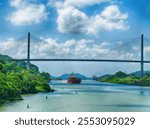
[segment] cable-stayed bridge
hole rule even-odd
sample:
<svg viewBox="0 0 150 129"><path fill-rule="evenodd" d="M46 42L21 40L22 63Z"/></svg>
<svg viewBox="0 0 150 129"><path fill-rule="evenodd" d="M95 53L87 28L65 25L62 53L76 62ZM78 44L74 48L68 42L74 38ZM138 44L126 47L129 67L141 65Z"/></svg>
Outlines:
<svg viewBox="0 0 150 129"><path fill-rule="evenodd" d="M137 58L124 58L124 57L120 59L118 55L118 57L106 58L69 58L49 58L33 58L31 53L32 51L32 47L33 43L36 43L36 48L40 47L41 46L37 46L41 43L47 43L46 41L41 38L39 38L29 33L26 35L20 38L16 39L15 38L15 42L17 42L21 44L24 43L24 45L22 45L24 53L26 56L25 58L17 59L19 58L7 59L9 61L27 61L29 65L30 63L30 61L73 61L90 62L108 62L133 63L139 63L141 66L141 77L145 76L144 75L144 64L146 63L150 63L150 60L144 60L144 49L145 51L144 46L148 44L144 44L150 42L150 39L144 36L143 34L140 36L131 40L124 40L124 42L120 41L121 42L115 41L111 41L113 44L113 42L117 42L117 44L116 46L109 49L109 52L113 52L112 56L113 55L116 55L113 53L116 53L122 55L126 54L127 51L129 55L134 52L134 50L138 52L133 54L136 56L137 54ZM1 50L0 52L1 54ZM16 47L17 49L17 46Z"/></svg>

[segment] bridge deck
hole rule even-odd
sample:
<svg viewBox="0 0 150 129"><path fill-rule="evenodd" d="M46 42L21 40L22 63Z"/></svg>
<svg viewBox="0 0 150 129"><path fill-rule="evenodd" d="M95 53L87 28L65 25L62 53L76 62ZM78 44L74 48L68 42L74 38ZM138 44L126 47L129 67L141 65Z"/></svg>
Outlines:
<svg viewBox="0 0 150 129"><path fill-rule="evenodd" d="M124 63L126 62L129 63L127 62L132 63L150 63L150 61L146 61L136 60L113 60L109 59L111 60L107 59L5 59L3 60L10 61L72 61L87 62L124 62Z"/></svg>

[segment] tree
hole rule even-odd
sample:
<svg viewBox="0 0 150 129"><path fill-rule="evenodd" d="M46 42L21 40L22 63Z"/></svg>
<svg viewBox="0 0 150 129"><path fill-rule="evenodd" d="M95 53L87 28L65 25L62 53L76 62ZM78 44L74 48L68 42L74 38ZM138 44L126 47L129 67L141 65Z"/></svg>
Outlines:
<svg viewBox="0 0 150 129"><path fill-rule="evenodd" d="M7 100L12 100L17 98L21 99L21 94L30 93L44 92L48 92L52 91L52 90L49 85L50 77L49 73L44 73L46 72L40 73L38 67L32 64L29 65L31 66L29 70L26 68L26 64L28 63L21 61L23 62L7 61L2 61L0 60L0 104L6 101ZM0 59L10 58L11 57L0 55Z"/></svg>
<svg viewBox="0 0 150 129"><path fill-rule="evenodd" d="M3 69L3 65L0 61L0 70L2 73Z"/></svg>

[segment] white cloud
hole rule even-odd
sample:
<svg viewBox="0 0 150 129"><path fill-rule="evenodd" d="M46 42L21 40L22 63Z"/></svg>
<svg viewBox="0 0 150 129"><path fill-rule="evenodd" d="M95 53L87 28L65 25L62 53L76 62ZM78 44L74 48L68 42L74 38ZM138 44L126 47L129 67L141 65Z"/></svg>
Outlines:
<svg viewBox="0 0 150 129"><path fill-rule="evenodd" d="M24 0L10 0L10 4L12 7L16 7L17 9L20 5L24 4Z"/></svg>
<svg viewBox="0 0 150 129"><path fill-rule="evenodd" d="M105 19L114 20L119 20L117 19L122 20L127 19L128 15L127 13L123 14L121 14L121 13L118 6L116 5L111 5L107 7L106 7L102 13L101 12L101 16L105 18Z"/></svg>
<svg viewBox="0 0 150 129"><path fill-rule="evenodd" d="M132 47L126 50L114 50L110 49L110 47L111 43L107 42L97 43L93 40L84 39L78 40L73 39L65 41L66 42L58 42L58 41L51 38L43 39L46 41L44 42L40 42L42 41L36 42L38 41L32 41L31 48L31 57L34 58L42 58L40 59L47 58L53 58L57 59L58 58L63 59L67 58L80 59L124 59L137 59L138 57L137 53L133 49ZM8 39L7 41L2 41L0 42L1 54L5 54L13 57L14 58L26 58L27 56L27 43L25 42L20 41L20 42L13 40ZM132 49L130 52L129 49ZM149 52L149 47L148 50Z"/></svg>
<svg viewBox="0 0 150 129"><path fill-rule="evenodd" d="M101 32L102 31L111 31L115 30L124 31L128 29L129 29L128 23L127 22L128 14L126 13L122 13L117 5L111 5L106 7L103 11L98 14L97 14L94 16L88 16L83 12L81 11L76 7L70 4L70 6L68 3L68 6L65 5L67 1L63 2L65 3L59 2L58 1L56 5L58 14L57 22L58 24L58 31L62 33L78 33L91 34L95 34L95 35Z"/></svg>
<svg viewBox="0 0 150 129"><path fill-rule="evenodd" d="M145 55L149 56L150 52L150 46L146 46L148 47L144 47L144 49Z"/></svg>
<svg viewBox="0 0 150 129"><path fill-rule="evenodd" d="M26 58L27 56L27 45L26 44L21 42L17 42L13 39L9 39L5 41L0 41L1 54L0 52L0 54L8 55L14 58Z"/></svg>
<svg viewBox="0 0 150 129"><path fill-rule="evenodd" d="M122 30L126 30L130 27L127 24L126 19L128 18L128 14L127 13L123 14L121 14L121 13L118 6L116 5L112 5L107 7L100 13L102 14L98 14L90 19L89 24L87 30L88 30L87 33L90 34L96 34L102 31L103 30L110 31L117 30L124 31Z"/></svg>
<svg viewBox="0 0 150 129"><path fill-rule="evenodd" d="M36 24L41 22L46 19L47 19L48 13L47 14L45 5L41 4L35 4L31 3L33 4L23 1L25 0L11 0L10 3L10 5L16 9L16 11L7 16L6 20L10 21L12 24L17 25L28 25L33 23L37 23Z"/></svg>
<svg viewBox="0 0 150 129"><path fill-rule="evenodd" d="M73 6L69 6L69 7L63 9L59 9L58 11L59 15L57 19L58 26L58 30L63 33L82 33L86 31L84 30L86 27L86 23L88 19L88 18L85 14L74 7Z"/></svg>

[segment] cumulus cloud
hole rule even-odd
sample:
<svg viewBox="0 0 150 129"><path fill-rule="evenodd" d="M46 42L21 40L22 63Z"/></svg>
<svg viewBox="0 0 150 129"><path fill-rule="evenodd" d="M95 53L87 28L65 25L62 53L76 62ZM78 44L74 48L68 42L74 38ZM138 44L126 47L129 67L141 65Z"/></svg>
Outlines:
<svg viewBox="0 0 150 129"><path fill-rule="evenodd" d="M114 20L119 20L117 19L121 20L120 19L122 20L127 18L128 16L128 14L127 13L123 14L121 14L121 13L118 6L116 5L113 5L106 7L102 13L101 12L101 16L105 18L105 19Z"/></svg>
<svg viewBox="0 0 150 129"><path fill-rule="evenodd" d="M58 24L58 31L62 33L78 33L91 34L95 34L95 35L101 32L102 31L111 31L115 30L124 31L128 29L129 29L128 23L127 22L128 14L126 13L121 13L120 9L119 9L118 5L110 5L108 6L101 12L100 13L93 16L88 16L78 8L72 3L77 3L74 1L67 0L63 3L64 2L56 2L56 6L58 14L57 22ZM93 0L86 2L81 1L83 2L85 6L89 4L89 3L94 4L98 2L107 2L104 0L98 0L94 2L92 2Z"/></svg>
<svg viewBox="0 0 150 129"><path fill-rule="evenodd" d="M58 11L59 15L57 19L58 27L59 32L66 33L79 33L83 32L81 33L85 32L86 25L88 18L85 13L84 13L80 11L74 7L73 6L69 6L69 7L63 9L59 9Z"/></svg>
<svg viewBox="0 0 150 129"><path fill-rule="evenodd" d="M46 8L44 4L33 4L32 2L32 4L24 0L11 0L9 4L17 10L15 11L9 15L7 16L6 20L10 21L12 24L17 25L26 25L34 23L36 23L36 24L41 22L46 19L47 19L48 13L46 12Z"/></svg>
<svg viewBox="0 0 150 129"><path fill-rule="evenodd" d="M150 53L150 46L146 46L145 48L144 46L144 54L145 58L144 56L145 60L150 60L150 55L149 57Z"/></svg>
<svg viewBox="0 0 150 129"><path fill-rule="evenodd" d="M126 30L130 27L127 24L126 19L128 18L128 14L127 13L123 14L121 14L121 13L118 6L116 5L112 5L107 7L99 14L98 14L90 19L88 24L89 24L87 29L87 33L90 34L96 34L102 31L102 30L111 31L115 30L119 30L124 31L122 30Z"/></svg>
<svg viewBox="0 0 150 129"><path fill-rule="evenodd" d="M39 58L43 59L44 58L50 58L59 59L57 58L63 59L67 58L80 59L123 59L136 59L139 57L133 48L133 47L128 48L128 50L122 50L124 49L118 50L110 49L111 43L109 42L96 43L94 40L82 39L79 40L71 39L64 42L58 42L57 40L50 38L43 39L45 38L41 39L46 41L41 42L43 41L36 42L38 41L32 41L31 48L31 58ZM27 56L27 45L26 41L22 42L22 41L19 42L12 39L8 39L7 41L2 41L0 42L1 54L5 54L13 57L14 58L26 58ZM130 52L129 49L132 49Z"/></svg>
<svg viewBox="0 0 150 129"><path fill-rule="evenodd" d="M27 56L27 44L20 42L17 41L13 39L8 39L5 41L0 41L0 46L1 50L0 54L8 55L14 58L26 58Z"/></svg>

